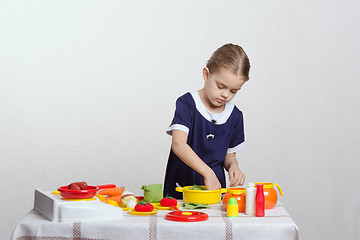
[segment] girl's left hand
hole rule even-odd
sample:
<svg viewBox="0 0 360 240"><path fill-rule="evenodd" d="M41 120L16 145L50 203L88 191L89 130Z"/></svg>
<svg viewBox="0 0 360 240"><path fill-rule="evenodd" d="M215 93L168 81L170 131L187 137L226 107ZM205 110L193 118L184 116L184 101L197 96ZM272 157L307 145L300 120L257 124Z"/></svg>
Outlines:
<svg viewBox="0 0 360 240"><path fill-rule="evenodd" d="M238 164L232 164L229 169L228 171L229 175L230 187L234 187L239 185L243 185L245 181L245 177L243 173L241 171L237 165Z"/></svg>

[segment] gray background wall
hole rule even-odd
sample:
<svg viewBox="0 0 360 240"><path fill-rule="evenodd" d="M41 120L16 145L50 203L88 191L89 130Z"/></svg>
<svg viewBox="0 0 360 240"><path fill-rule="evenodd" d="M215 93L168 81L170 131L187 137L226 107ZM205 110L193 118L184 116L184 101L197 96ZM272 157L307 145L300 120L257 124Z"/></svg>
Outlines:
<svg viewBox="0 0 360 240"><path fill-rule="evenodd" d="M277 182L282 188L285 196L280 198L298 226L303 239L356 239L356 228L359 224L359 193L357 189L360 151L359 144L360 33L358 29L360 2L349 1L192 1L0 1L0 164L1 216L0 239L9 239L16 224L33 206L34 188L51 190L73 181L84 180L91 184L116 183L140 195L142 184L162 183L171 139L164 133L172 118L176 98L186 92L200 89L203 83L201 69L214 50L225 43L232 42L242 45L250 57L252 66L250 79L233 101L244 112L246 128L246 148L238 153L239 162L248 182L261 181Z"/></svg>

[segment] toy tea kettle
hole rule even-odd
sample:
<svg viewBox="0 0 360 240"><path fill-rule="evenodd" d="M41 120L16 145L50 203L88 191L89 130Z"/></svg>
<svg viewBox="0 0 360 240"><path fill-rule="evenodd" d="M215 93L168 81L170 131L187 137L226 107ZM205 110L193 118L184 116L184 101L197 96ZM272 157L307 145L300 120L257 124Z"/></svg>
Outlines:
<svg viewBox="0 0 360 240"><path fill-rule="evenodd" d="M279 185L275 183L261 182L257 182L256 184L255 182L255 186L258 184L263 184L263 189L265 197L265 209L273 209L277 202L277 193L274 187L274 185L277 186L278 189L281 196L283 196L282 190L281 189Z"/></svg>

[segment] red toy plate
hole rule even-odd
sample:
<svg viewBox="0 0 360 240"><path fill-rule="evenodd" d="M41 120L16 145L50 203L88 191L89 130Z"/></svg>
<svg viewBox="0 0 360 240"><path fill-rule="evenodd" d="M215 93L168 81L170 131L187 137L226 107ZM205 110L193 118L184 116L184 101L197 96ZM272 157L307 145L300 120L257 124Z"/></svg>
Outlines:
<svg viewBox="0 0 360 240"><path fill-rule="evenodd" d="M203 212L191 211L172 211L174 212L169 212L165 217L165 219L172 221L187 222L193 222L204 221L208 219L208 215L207 214Z"/></svg>

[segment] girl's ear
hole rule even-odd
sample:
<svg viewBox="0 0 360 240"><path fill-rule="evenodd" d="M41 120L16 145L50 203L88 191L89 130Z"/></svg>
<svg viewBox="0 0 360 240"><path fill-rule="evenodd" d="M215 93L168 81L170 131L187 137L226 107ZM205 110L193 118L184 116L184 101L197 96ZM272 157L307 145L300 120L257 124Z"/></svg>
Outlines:
<svg viewBox="0 0 360 240"><path fill-rule="evenodd" d="M209 69L206 67L204 67L203 70L203 77L205 81L208 79L209 75Z"/></svg>

